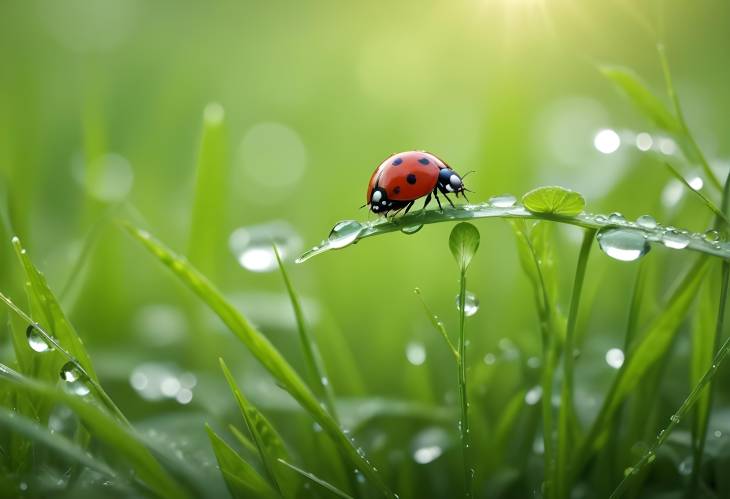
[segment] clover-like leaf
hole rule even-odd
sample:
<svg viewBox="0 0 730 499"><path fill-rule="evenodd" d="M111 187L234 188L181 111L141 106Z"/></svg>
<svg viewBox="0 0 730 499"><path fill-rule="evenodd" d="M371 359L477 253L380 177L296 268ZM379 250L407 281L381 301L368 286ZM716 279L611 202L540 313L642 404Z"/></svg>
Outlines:
<svg viewBox="0 0 730 499"><path fill-rule="evenodd" d="M528 192L522 197L522 202L526 209L534 213L542 213L559 215L564 216L574 216L580 213L584 210L586 204L584 198L580 193L558 186L546 186L544 187L539 187Z"/></svg>

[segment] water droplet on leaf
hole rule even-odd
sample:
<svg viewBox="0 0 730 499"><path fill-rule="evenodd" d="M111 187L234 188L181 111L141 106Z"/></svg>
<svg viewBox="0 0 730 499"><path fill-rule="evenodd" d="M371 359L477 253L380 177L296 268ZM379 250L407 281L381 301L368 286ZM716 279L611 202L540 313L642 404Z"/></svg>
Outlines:
<svg viewBox="0 0 730 499"><path fill-rule="evenodd" d="M363 225L354 220L346 220L338 223L333 227L328 237L328 240L330 247L337 249L347 246L355 241L363 228Z"/></svg>
<svg viewBox="0 0 730 499"><path fill-rule="evenodd" d="M637 218L636 222L640 227L648 229L654 229L657 227L657 223L655 219L649 215L642 215Z"/></svg>
<svg viewBox="0 0 730 499"><path fill-rule="evenodd" d="M82 371L78 368L74 362L69 361L65 363L62 367L60 371L60 376L63 381L70 382L74 382L79 380L83 375Z"/></svg>
<svg viewBox="0 0 730 499"><path fill-rule="evenodd" d="M410 235L414 234L418 232L423 228L423 224L418 224L416 225L406 226L400 229L405 234Z"/></svg>
<svg viewBox="0 0 730 499"><path fill-rule="evenodd" d="M640 231L620 228L601 229L597 235L599 246L604 253L613 258L622 261L635 261L650 251L650 246L645 237Z"/></svg>
<svg viewBox="0 0 730 499"><path fill-rule="evenodd" d="M675 231L667 231L664 235L662 241L665 246L672 249L683 249L687 247L690 242L690 238L683 234L679 232Z"/></svg>
<svg viewBox="0 0 730 499"><path fill-rule="evenodd" d="M495 207L506 208L514 206L516 202L515 196L509 194L500 195L491 197L488 201L489 204Z"/></svg>

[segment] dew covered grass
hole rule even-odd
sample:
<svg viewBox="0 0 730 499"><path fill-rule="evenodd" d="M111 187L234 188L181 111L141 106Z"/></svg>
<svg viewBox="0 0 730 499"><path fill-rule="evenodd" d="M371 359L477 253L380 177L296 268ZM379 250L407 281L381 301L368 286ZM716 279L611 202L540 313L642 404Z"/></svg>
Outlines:
<svg viewBox="0 0 730 499"><path fill-rule="evenodd" d="M730 342L725 316L730 272L730 143L727 139L727 25L730 7L719 1L702 4L493 0L482 4L450 2L341 3L161 2L103 0L97 3L35 1L0 5L0 54L8 68L0 78L0 497L340 498L730 498L730 396L727 358ZM394 150L432 150L465 177L470 199L386 218L359 209L371 170ZM402 30L402 18L423 30Z"/></svg>

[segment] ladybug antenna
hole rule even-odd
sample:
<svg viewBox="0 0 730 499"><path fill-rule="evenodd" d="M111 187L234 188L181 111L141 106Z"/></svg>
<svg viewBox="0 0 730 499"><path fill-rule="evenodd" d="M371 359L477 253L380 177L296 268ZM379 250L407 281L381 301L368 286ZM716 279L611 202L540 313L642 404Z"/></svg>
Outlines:
<svg viewBox="0 0 730 499"><path fill-rule="evenodd" d="M472 173L476 173L476 171L472 170L470 170L461 177L463 179L467 177L468 175Z"/></svg>
<svg viewBox="0 0 730 499"><path fill-rule="evenodd" d="M359 209L365 208L364 207L368 206L368 203L366 203L359 207Z"/></svg>

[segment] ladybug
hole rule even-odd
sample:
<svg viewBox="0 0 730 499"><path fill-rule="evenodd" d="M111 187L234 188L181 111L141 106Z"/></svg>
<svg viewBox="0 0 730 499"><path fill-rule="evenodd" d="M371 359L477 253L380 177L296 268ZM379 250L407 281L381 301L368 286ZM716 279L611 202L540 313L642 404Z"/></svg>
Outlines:
<svg viewBox="0 0 730 499"><path fill-rule="evenodd" d="M417 199L426 196L423 208L428 205L433 194L438 204L439 209L443 210L439 197L439 191L453 207L453 203L447 194L454 193L458 198L459 192L466 198L464 185L461 177L443 161L433 154L423 151L408 151L392 155L380 164L371 177L368 187L366 204L373 213L385 215L392 210L396 213L405 208L406 214Z"/></svg>

